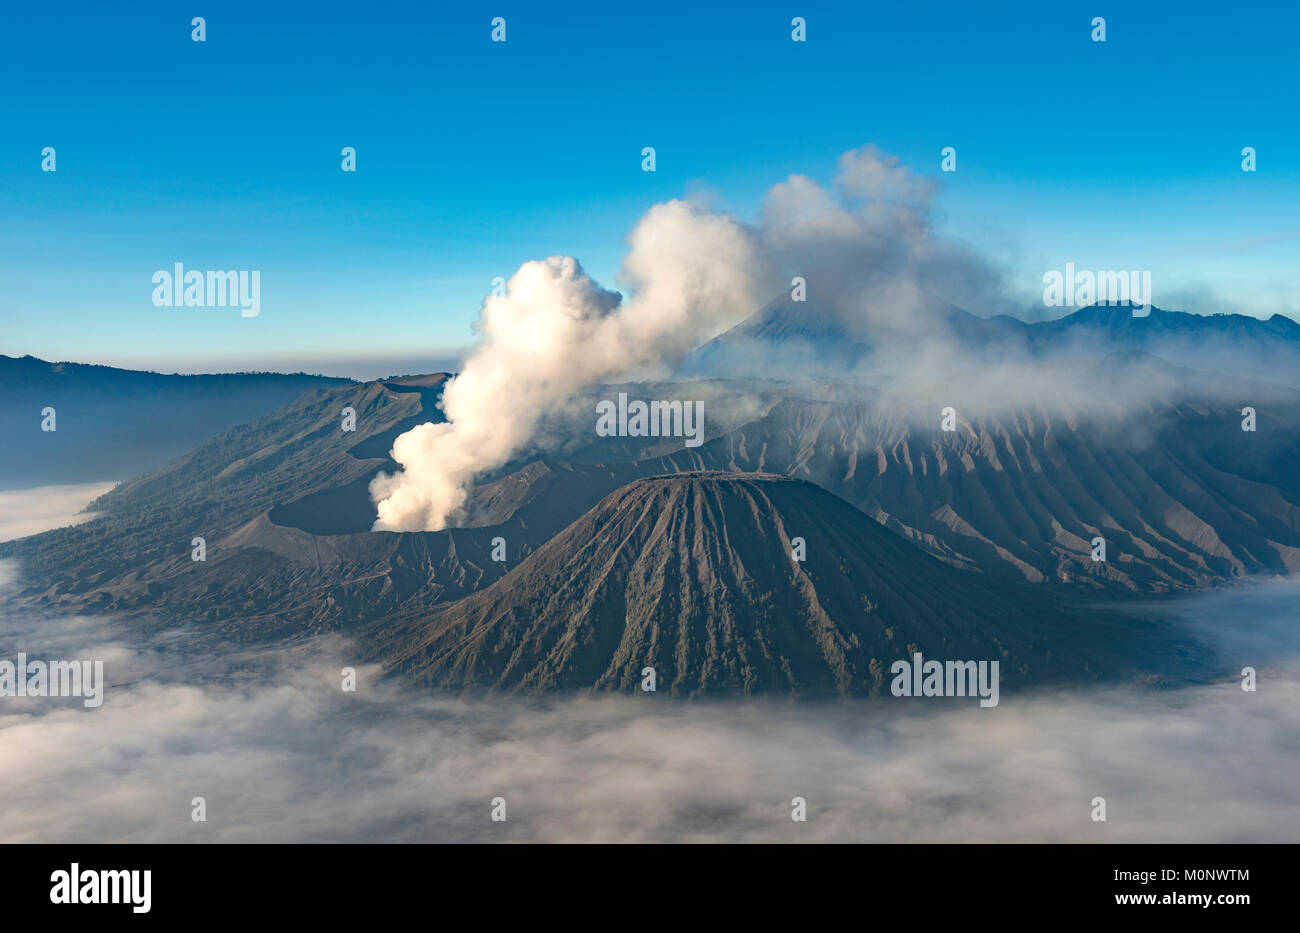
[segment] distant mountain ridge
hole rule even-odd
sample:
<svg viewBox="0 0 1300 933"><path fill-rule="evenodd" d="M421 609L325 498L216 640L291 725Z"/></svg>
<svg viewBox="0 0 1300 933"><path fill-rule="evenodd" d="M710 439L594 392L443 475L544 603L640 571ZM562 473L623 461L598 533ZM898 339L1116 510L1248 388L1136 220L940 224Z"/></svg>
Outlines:
<svg viewBox="0 0 1300 933"><path fill-rule="evenodd" d="M995 363L1018 355L1031 359L1055 352L1098 357L1115 352L1141 351L1161 357L1173 365L1218 371L1300 388L1300 323L1279 313L1266 320L1236 313L1201 315L1152 307L1147 315L1135 315L1132 305L1092 305L1052 320L1030 323L1005 315L983 318L938 299L931 299L903 318L838 319L812 302L776 301L697 349L681 366L683 375L733 378L784 366L805 376L842 376L872 361L872 350L885 346L893 354L908 352L938 338L967 351L975 358Z"/></svg>
<svg viewBox="0 0 1300 933"><path fill-rule="evenodd" d="M1092 305L1053 320L1023 325L1029 333L1050 335L1077 330L1085 330L1123 338L1131 348L1140 348L1144 341L1163 335L1193 335L1209 337L1219 336L1235 338L1275 338L1300 344L1300 323L1278 312L1265 319L1237 313L1218 313L1205 315L1165 310L1152 305L1149 315L1135 315L1131 305L1115 305Z"/></svg>
<svg viewBox="0 0 1300 933"><path fill-rule="evenodd" d="M0 448L0 489L51 484L122 480L160 465L220 432L290 403L307 389L352 384L352 380L303 374L245 373L196 375L162 374L88 364L47 362L30 356L16 358L0 355L0 387L5 403L0 409L0 434L8 439ZM43 409L55 410L55 431L42 431Z"/></svg>

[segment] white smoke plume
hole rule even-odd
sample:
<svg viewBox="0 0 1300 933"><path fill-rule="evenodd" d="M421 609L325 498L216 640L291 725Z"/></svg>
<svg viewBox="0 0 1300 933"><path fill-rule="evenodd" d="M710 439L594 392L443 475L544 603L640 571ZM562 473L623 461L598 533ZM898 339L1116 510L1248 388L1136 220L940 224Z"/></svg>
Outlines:
<svg viewBox="0 0 1300 933"><path fill-rule="evenodd" d="M448 422L418 426L395 439L392 455L404 470L375 477L370 488L379 510L374 530L410 531L443 529L465 502L468 488L477 475L503 464L527 444L541 416L586 386L642 367L674 360L753 311L762 292L763 264L753 235L733 219L676 200L652 207L633 231L622 273L636 292L629 301L595 283L572 257L556 257L525 263L507 283L507 294L486 299L478 323L480 339L458 376L445 388L442 405Z"/></svg>
<svg viewBox="0 0 1300 933"><path fill-rule="evenodd" d="M442 404L449 423L421 425L398 437L391 452L403 472L379 475L370 486L379 511L373 530L441 530L456 517L476 476L506 463L532 440L543 415L563 407L584 387L626 375L631 369L671 366L696 347L748 316L802 275L811 294L806 305L852 334L868 328L888 334L933 334L934 295L961 295L966 306L985 308L1001 288L1000 277L976 254L933 235L930 220L933 186L871 145L843 154L832 190L803 175L792 175L769 191L757 228L676 200L652 208L633 231L622 274L634 291L630 301L597 285L572 258L556 257L523 265L508 284L508 295L486 299L477 325L481 338L460 373L446 388Z"/></svg>

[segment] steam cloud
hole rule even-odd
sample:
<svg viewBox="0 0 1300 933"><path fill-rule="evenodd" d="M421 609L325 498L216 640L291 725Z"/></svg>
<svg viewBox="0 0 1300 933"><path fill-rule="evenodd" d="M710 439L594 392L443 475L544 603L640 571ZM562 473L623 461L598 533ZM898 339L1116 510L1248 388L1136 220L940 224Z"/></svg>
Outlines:
<svg viewBox="0 0 1300 933"><path fill-rule="evenodd" d="M652 207L633 231L622 274L634 291L629 301L597 285L573 258L559 257L525 263L508 282L508 294L486 299L478 324L480 340L442 398L448 423L421 425L395 439L392 455L403 471L376 477L370 488L379 511L374 530L442 530L458 513L476 476L504 464L531 442L541 417L564 406L584 387L631 372L670 368L689 352L788 288L793 275L803 275L815 291L817 308L848 326L918 327L912 312L935 301L927 289L962 295L967 307L989 304L1000 291L1000 279L981 258L931 235L931 184L917 179L896 160L869 146L842 155L834 191L803 175L793 175L770 190L757 228L678 200Z"/></svg>
<svg viewBox="0 0 1300 933"><path fill-rule="evenodd" d="M395 439L392 455L404 471L374 478L370 493L379 505L374 530L441 530L463 504L474 476L504 463L528 442L540 417L585 386L637 367L653 366L679 357L753 309L760 293L761 267L758 245L742 226L726 216L710 214L679 200L651 208L632 233L623 273L637 291L629 302L597 285L572 257L556 257L525 263L507 283L507 294L486 299L478 324L481 337L461 372L445 389L442 405L449 422L420 425Z"/></svg>
<svg viewBox="0 0 1300 933"><path fill-rule="evenodd" d="M932 221L935 186L871 145L843 154L831 188L798 173L771 187L754 226L679 200L655 206L632 231L622 273L633 291L629 300L594 283L574 258L558 257L524 264L508 283L508 294L486 299L477 326L480 340L442 397L447 423L421 425L396 438L391 455L403 470L375 477L369 491L378 508L373 530L436 531L466 517L463 508L475 479L548 440L540 423L559 412L570 416L584 388L640 373L747 378L758 374L870 383L890 409L935 411L960 399L964 416L1002 411L1030 402L1075 411L1086 405L1103 415L1164 394L1187 394L1187 377L1139 367L1109 366L1099 372L1097 348L1085 338L1061 341L1048 352L1032 350L1011 330L985 347L974 346L961 330L962 310L985 316L1023 307L1025 297L1012 294L1001 271L973 249L935 234ZM774 298L785 320L780 344L734 332L714 355L694 355L684 369L677 366L694 350ZM1214 369L1231 357L1231 347L1181 348L1167 341L1159 349L1183 367ZM1237 398L1242 388L1219 379L1192 382L1197 393ZM851 360L828 355L825 332L860 349ZM793 305L784 300L796 275L805 281L805 301ZM1261 361L1252 360L1245 373L1258 379ZM1270 374L1294 365L1287 356Z"/></svg>

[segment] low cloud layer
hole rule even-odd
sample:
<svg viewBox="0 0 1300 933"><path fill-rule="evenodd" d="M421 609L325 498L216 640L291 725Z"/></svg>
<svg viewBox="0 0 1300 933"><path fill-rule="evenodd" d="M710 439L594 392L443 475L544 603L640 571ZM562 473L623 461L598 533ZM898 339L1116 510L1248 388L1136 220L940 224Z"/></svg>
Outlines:
<svg viewBox="0 0 1300 933"><path fill-rule="evenodd" d="M0 491L0 542L39 533L46 530L80 523L92 519L94 514L82 512L86 504L112 489L117 484L109 482L36 487L29 489Z"/></svg>
<svg viewBox="0 0 1300 933"><path fill-rule="evenodd" d="M362 668L356 694L339 691L339 671L351 661L347 642L328 638L285 652L215 657L183 653L176 640L141 644L111 620L31 618L0 610L0 658L25 648L32 656L103 657L110 685L102 708L87 711L74 701L0 699L0 841L1125 841L1292 841L1300 831L1300 805L1293 776L1300 757L1300 672L1296 582L1279 582L1193 597L1163 607L1219 642L1226 668L1259 667L1259 692L1244 693L1235 677L1211 686L1167 691L1128 689L1006 696L995 710L903 700L796 706L771 701L682 703L655 696L566 698L543 703L427 695L375 680L375 670ZM808 822L790 821L790 798L808 799ZM1092 823L1089 802L1106 797L1108 822ZM191 799L206 797L208 822L191 822ZM491 822L491 799L506 798L508 822Z"/></svg>

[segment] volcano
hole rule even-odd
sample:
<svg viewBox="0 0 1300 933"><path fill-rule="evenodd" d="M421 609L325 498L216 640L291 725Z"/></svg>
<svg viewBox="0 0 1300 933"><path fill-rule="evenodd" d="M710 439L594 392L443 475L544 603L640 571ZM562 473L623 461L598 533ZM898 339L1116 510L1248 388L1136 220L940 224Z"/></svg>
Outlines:
<svg viewBox="0 0 1300 933"><path fill-rule="evenodd" d="M697 472L640 479L619 488L495 583L463 599L424 611L386 619L370 630L367 640L388 673L433 687L540 693L557 690L640 691L645 668L653 667L658 690L681 696L772 693L802 697L887 694L890 663L921 651L927 658L1000 661L1004 681L1018 683L1104 675L1111 657L1140 664L1136 630L1104 612L1089 617L1063 609L1043 588L1002 584L939 562L838 497L811 483L772 474Z"/></svg>

